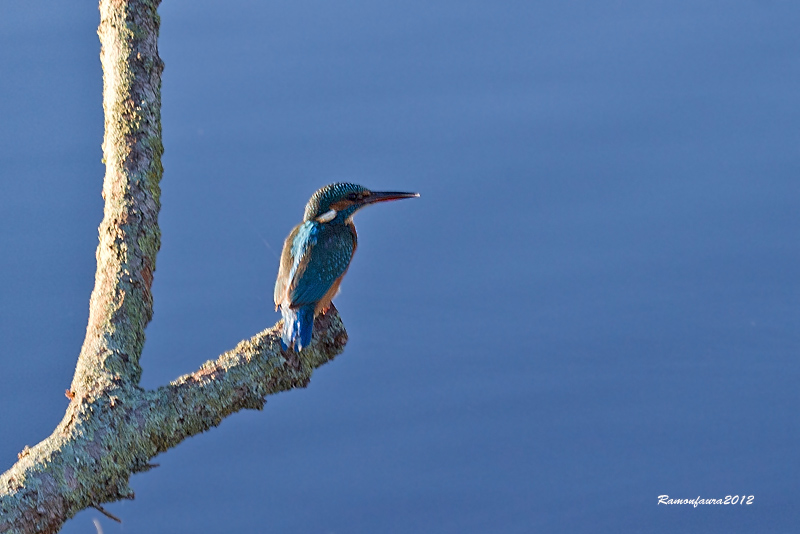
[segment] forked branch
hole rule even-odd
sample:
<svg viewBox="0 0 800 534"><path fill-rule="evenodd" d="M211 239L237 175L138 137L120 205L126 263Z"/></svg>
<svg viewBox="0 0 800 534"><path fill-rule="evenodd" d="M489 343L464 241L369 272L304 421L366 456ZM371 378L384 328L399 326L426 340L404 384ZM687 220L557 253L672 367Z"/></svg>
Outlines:
<svg viewBox="0 0 800 534"><path fill-rule="evenodd" d="M189 437L219 424L223 418L243 408L262 409L266 395L306 385L314 369L341 352L348 337L335 309L316 320L313 345L300 354L289 357L281 350L279 324L258 334L195 371L151 392L139 387L144 331L152 316L152 282L161 238L158 223L162 152L160 115L162 62L158 55L159 0L101 0L99 33L104 80L105 135L103 145L106 173L103 186L104 217L100 226L95 286L91 296L87 333L68 395L71 399L63 420L50 436L32 448L24 448L14 466L0 476L0 533L57 532L65 521L83 509L134 496L128 482L133 473L149 470L151 458Z"/></svg>

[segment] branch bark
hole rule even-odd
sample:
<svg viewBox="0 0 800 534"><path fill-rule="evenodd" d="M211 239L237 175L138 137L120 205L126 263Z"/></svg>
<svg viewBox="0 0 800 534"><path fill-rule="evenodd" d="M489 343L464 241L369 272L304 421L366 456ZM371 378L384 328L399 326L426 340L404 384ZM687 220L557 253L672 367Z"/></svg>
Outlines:
<svg viewBox="0 0 800 534"><path fill-rule="evenodd" d="M315 322L313 344L299 355L283 353L279 342L280 324L259 333L195 371L153 391L139 387L141 372L139 361L145 338L144 331L152 316L152 284L160 238L158 222L162 153L160 111L160 88L163 63L158 54L159 0L101 0L99 33L104 80L105 135L103 145L106 173L103 187L104 217L100 226L95 285L92 295L86 336L69 393L71 401L60 424L46 440L19 453L18 462L0 477L0 533L57 532L66 520L85 508L134 497L128 481L132 474L150 469L150 459L187 438L219 424L227 416L243 408L262 409L267 395L307 385L313 370L341 353L348 337L335 308Z"/></svg>

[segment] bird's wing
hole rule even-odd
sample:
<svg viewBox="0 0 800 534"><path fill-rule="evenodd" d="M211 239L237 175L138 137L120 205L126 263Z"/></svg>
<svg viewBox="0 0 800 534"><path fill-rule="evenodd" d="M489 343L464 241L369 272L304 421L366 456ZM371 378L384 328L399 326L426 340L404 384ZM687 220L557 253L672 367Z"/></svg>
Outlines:
<svg viewBox="0 0 800 534"><path fill-rule="evenodd" d="M277 309L284 297L290 273L293 263L293 258L291 252L293 243L296 236L302 225L296 226L285 240L280 260L279 270L274 290L274 301Z"/></svg>
<svg viewBox="0 0 800 534"><path fill-rule="evenodd" d="M291 306L299 306L315 303L322 299L337 279L343 275L349 266L356 245L355 236L349 226L321 224L309 221L300 226L293 240L291 254L293 261L284 291Z"/></svg>

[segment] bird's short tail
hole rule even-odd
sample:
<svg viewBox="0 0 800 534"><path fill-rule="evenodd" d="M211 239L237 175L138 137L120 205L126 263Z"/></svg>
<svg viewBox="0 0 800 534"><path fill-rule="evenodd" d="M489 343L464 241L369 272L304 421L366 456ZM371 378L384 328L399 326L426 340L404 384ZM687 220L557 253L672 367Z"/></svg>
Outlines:
<svg viewBox="0 0 800 534"><path fill-rule="evenodd" d="M315 306L312 304L295 309L285 306L281 306L281 311L284 321L281 339L283 348L295 347L298 352L309 345L312 339Z"/></svg>

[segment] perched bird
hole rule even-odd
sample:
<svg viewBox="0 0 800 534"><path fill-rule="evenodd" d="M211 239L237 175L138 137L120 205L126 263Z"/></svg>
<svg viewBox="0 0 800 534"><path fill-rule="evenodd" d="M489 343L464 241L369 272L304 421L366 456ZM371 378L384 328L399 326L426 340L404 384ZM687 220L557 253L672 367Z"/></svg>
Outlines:
<svg viewBox="0 0 800 534"><path fill-rule="evenodd" d="M357 245L357 235L352 219L355 212L366 205L387 201L418 197L419 193L391 192L373 192L359 185L348 183L334 183L321 188L313 194L305 208L303 222L294 228L285 241L274 291L276 310L280 307L283 318L282 342L283 348L295 347L298 352L311 343L314 318L321 313L327 312L351 261Z"/></svg>

